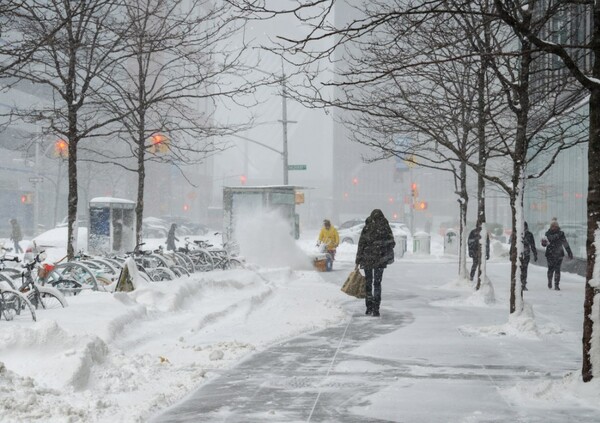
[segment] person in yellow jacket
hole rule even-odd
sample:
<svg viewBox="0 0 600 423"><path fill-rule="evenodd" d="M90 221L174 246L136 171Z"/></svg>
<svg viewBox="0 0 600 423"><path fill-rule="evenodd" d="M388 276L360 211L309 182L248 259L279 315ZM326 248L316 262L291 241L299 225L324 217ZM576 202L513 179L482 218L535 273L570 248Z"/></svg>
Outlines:
<svg viewBox="0 0 600 423"><path fill-rule="evenodd" d="M336 249L339 244L339 235L336 229L332 226L330 221L327 219L325 219L317 241L317 246L324 245L327 253L326 271L332 271L332 264L335 257Z"/></svg>

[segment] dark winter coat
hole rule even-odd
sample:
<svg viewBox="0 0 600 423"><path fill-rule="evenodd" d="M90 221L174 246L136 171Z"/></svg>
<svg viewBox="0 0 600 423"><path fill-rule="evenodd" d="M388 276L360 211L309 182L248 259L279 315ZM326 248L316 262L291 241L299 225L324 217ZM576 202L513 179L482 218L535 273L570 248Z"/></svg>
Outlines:
<svg viewBox="0 0 600 423"><path fill-rule="evenodd" d="M573 255L569 245L566 239L564 232L558 228L552 229L552 228L546 232L545 236L548 241L546 249L545 255L549 261L554 260L561 259L564 255L564 249L566 249L568 255L572 260Z"/></svg>
<svg viewBox="0 0 600 423"><path fill-rule="evenodd" d="M469 233L468 240L468 251L469 257L473 258L477 258L477 250L480 238L481 238L478 232L477 227ZM489 259L490 249L490 239L488 234L486 241L486 258Z"/></svg>
<svg viewBox="0 0 600 423"><path fill-rule="evenodd" d="M168 233L166 244L167 244L167 249L170 250L175 250L175 240L179 241L179 239L175 236L176 226L177 225L172 225Z"/></svg>
<svg viewBox="0 0 600 423"><path fill-rule="evenodd" d="M359 240L356 259L355 263L367 269L386 268L387 264L393 261L395 243L393 234L388 221L379 209L375 209L367 219L361 233Z"/></svg>
<svg viewBox="0 0 600 423"><path fill-rule="evenodd" d="M537 250L535 245L535 241L533 235L529 230L525 230L523 242L523 255L525 258L529 258L531 254L532 252L534 257L534 258L537 262Z"/></svg>
<svg viewBox="0 0 600 423"><path fill-rule="evenodd" d="M10 224L12 224L12 228L11 232L10 239L16 242L18 242L22 240L23 239L21 230L20 225L16 222L12 223Z"/></svg>
<svg viewBox="0 0 600 423"><path fill-rule="evenodd" d="M524 240L523 245L524 243L523 253L525 257L529 257L530 256L530 252L533 252L534 259L537 260L537 250L535 245L535 241L533 235L530 231L526 230L524 236Z"/></svg>

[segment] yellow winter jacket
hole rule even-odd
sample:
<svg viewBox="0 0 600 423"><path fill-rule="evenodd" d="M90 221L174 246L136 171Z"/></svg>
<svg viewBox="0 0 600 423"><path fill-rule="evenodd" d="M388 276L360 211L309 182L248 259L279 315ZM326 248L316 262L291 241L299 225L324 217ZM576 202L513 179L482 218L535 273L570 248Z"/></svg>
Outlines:
<svg viewBox="0 0 600 423"><path fill-rule="evenodd" d="M331 225L329 229L326 229L324 226L321 230L318 239L319 243L326 244L328 250L334 250L339 244L339 235L336 229Z"/></svg>

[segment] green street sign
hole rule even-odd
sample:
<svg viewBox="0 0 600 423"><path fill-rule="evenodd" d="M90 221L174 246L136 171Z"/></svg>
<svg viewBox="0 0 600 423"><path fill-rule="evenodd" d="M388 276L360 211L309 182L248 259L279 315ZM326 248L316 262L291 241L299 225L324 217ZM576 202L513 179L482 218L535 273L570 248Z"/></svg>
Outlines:
<svg viewBox="0 0 600 423"><path fill-rule="evenodd" d="M307 165L288 165L288 170L305 170L307 169Z"/></svg>

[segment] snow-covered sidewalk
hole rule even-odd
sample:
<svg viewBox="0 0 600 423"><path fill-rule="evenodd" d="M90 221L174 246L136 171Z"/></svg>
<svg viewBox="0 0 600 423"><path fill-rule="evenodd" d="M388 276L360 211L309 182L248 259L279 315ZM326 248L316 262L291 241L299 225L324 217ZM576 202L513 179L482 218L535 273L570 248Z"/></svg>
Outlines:
<svg viewBox="0 0 600 423"><path fill-rule="evenodd" d="M508 319L508 262L490 263L488 269L495 286L498 302L492 306L474 300L470 288L454 281L455 265L435 258L420 262L414 257L406 261L400 260L384 273L382 318L365 317L363 301L348 300L344 303L352 318L335 326L290 340L253 355L218 379L211 381L180 404L155 417L152 423L203 422L421 422L597 422L599 413L600 381L584 385L579 378L583 279L572 275L564 275L561 291L548 290L545 285L545 269L533 266L530 271L530 291L525 293L529 311L516 318ZM338 270L324 275L329 284L338 287L352 266L349 254L345 263L337 262Z"/></svg>

